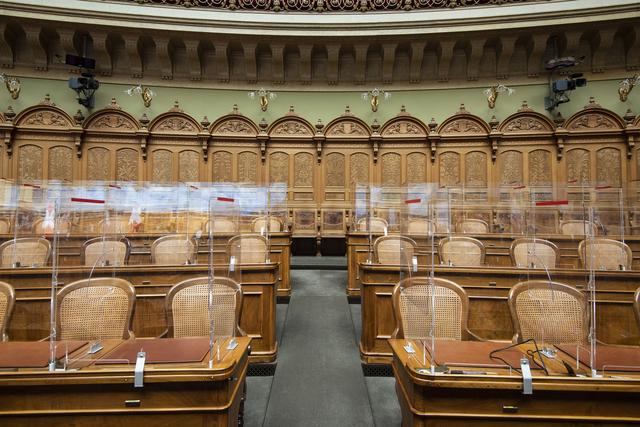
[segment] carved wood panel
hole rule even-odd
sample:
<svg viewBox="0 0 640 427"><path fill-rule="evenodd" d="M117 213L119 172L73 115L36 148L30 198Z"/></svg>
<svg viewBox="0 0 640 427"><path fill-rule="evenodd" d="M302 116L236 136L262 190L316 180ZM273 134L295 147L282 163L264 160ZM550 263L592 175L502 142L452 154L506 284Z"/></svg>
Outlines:
<svg viewBox="0 0 640 427"><path fill-rule="evenodd" d="M523 157L522 152L513 150L503 152L499 157L500 163L500 183L503 185L521 185L523 182Z"/></svg>
<svg viewBox="0 0 640 427"><path fill-rule="evenodd" d="M487 187L487 154L480 151L473 151L465 154L465 185L472 187Z"/></svg>
<svg viewBox="0 0 640 427"><path fill-rule="evenodd" d="M121 148L116 153L116 180L121 181L135 181L139 179L138 164L138 151L130 148Z"/></svg>
<svg viewBox="0 0 640 427"><path fill-rule="evenodd" d="M382 185L397 186L402 184L401 173L401 155L396 153L387 153L381 156L381 181Z"/></svg>
<svg viewBox="0 0 640 427"><path fill-rule="evenodd" d="M284 152L275 152L270 154L269 171L269 181L272 183L289 183L289 155Z"/></svg>
<svg viewBox="0 0 640 427"><path fill-rule="evenodd" d="M460 173L460 154L450 151L440 154L439 159L439 182L440 186L446 186L459 185L461 180Z"/></svg>
<svg viewBox="0 0 640 427"><path fill-rule="evenodd" d="M329 187L344 187L345 183L345 158L343 153L333 152L326 155L325 160L325 185Z"/></svg>
<svg viewBox="0 0 640 427"><path fill-rule="evenodd" d="M550 186L552 183L551 156L550 151L539 149L530 152L528 156L528 175L529 185L534 186Z"/></svg>
<svg viewBox="0 0 640 427"><path fill-rule="evenodd" d="M569 185L576 185L589 184L591 179L591 165L590 152L585 149L577 148L568 151L566 155L567 163L567 180Z"/></svg>
<svg viewBox="0 0 640 427"><path fill-rule="evenodd" d="M258 178L257 174L258 166L258 158L257 154L249 151L244 151L238 154L238 182L251 183L258 183Z"/></svg>
<svg viewBox="0 0 640 427"><path fill-rule="evenodd" d="M87 151L87 179L92 180L110 180L110 152L108 149L100 147L93 147Z"/></svg>
<svg viewBox="0 0 640 427"><path fill-rule="evenodd" d="M597 185L602 185L616 187L621 187L621 153L619 149L615 148L601 148L596 153L597 181Z"/></svg>
<svg viewBox="0 0 640 427"><path fill-rule="evenodd" d="M70 182L73 181L73 151L71 148L63 146L57 146L49 148L48 159L48 179L57 180L65 180Z"/></svg>
<svg viewBox="0 0 640 427"><path fill-rule="evenodd" d="M18 178L23 181L30 181L41 180L43 177L43 151L41 147L34 145L24 145L19 148L18 161Z"/></svg>
<svg viewBox="0 0 640 427"><path fill-rule="evenodd" d="M294 187L313 187L314 158L312 154L303 152L295 154L294 159Z"/></svg>
<svg viewBox="0 0 640 427"><path fill-rule="evenodd" d="M173 160L173 154L170 150L159 149L154 151L153 150L152 163L152 181L161 183L166 182L172 182Z"/></svg>
<svg viewBox="0 0 640 427"><path fill-rule="evenodd" d="M233 181L232 170L233 157L231 153L227 151L215 151L212 157L213 177L213 182L229 182Z"/></svg>
<svg viewBox="0 0 640 427"><path fill-rule="evenodd" d="M406 183L421 183L426 182L426 155L422 153L416 152L407 154L406 167Z"/></svg>
<svg viewBox="0 0 640 427"><path fill-rule="evenodd" d="M198 152L191 150L184 150L179 153L179 161L178 165L179 169L179 181L184 182L196 182L200 181L200 175L199 171L200 165L200 156Z"/></svg>
<svg viewBox="0 0 640 427"><path fill-rule="evenodd" d="M365 153L358 152L350 154L350 182L351 186L359 184L368 184L370 181L370 176L369 172L370 168L370 162L369 155Z"/></svg>

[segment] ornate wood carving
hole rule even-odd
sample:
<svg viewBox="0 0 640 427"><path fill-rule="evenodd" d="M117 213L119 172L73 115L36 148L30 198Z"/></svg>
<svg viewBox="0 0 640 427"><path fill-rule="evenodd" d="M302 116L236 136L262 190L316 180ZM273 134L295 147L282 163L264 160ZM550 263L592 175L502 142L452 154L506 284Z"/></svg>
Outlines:
<svg viewBox="0 0 640 427"><path fill-rule="evenodd" d="M30 181L41 180L43 177L42 148L34 145L25 145L20 147L18 158L18 178L23 181Z"/></svg>
<svg viewBox="0 0 640 427"><path fill-rule="evenodd" d="M303 152L295 154L294 159L294 186L299 187L313 187L313 173L314 161L312 154Z"/></svg>
<svg viewBox="0 0 640 427"><path fill-rule="evenodd" d="M566 155L567 165L567 179L569 185L576 185L589 184L591 179L590 169L591 167L590 153L588 150L576 148L568 151Z"/></svg>
<svg viewBox="0 0 640 427"><path fill-rule="evenodd" d="M152 131L164 132L168 132L172 133L177 132L190 132L194 133L198 131L197 125L193 121L186 118L186 117L175 116L173 117L168 117L163 119L158 122L152 127Z"/></svg>
<svg viewBox="0 0 640 427"><path fill-rule="evenodd" d="M343 187L345 184L345 158L343 154L335 152L325 155L325 185L331 187Z"/></svg>
<svg viewBox="0 0 640 427"><path fill-rule="evenodd" d="M152 182L172 182L173 156L171 151L167 150L161 150L161 149L153 151L152 162Z"/></svg>
<svg viewBox="0 0 640 427"><path fill-rule="evenodd" d="M87 157L87 178L90 180L110 180L110 172L109 174L110 164L110 152L107 148L95 147L88 150Z"/></svg>
<svg viewBox="0 0 640 427"><path fill-rule="evenodd" d="M71 148L63 146L56 146L49 149L48 162L48 179L73 181L73 151Z"/></svg>
<svg viewBox="0 0 640 427"><path fill-rule="evenodd" d="M487 154L479 151L473 151L465 154L465 185L472 187L487 187Z"/></svg>
<svg viewBox="0 0 640 427"><path fill-rule="evenodd" d="M60 128L61 127L73 127L72 123L62 114L56 111L48 109L34 111L22 117L18 123L20 126Z"/></svg>
<svg viewBox="0 0 640 427"><path fill-rule="evenodd" d="M523 157L522 152L513 150L503 152L500 156L501 168L500 183L503 185L521 185L523 182Z"/></svg>
<svg viewBox="0 0 640 427"><path fill-rule="evenodd" d="M344 137L366 137L370 134L363 125L354 120L341 120L337 122L328 126L326 130L325 135L335 137L335 136Z"/></svg>
<svg viewBox="0 0 640 427"><path fill-rule="evenodd" d="M275 125L276 126L271 130L270 134L274 136L311 136L313 133L309 126L300 121L296 120L285 120Z"/></svg>
<svg viewBox="0 0 640 427"><path fill-rule="evenodd" d="M442 129L441 134L453 134L457 135L462 134L480 134L484 133L481 127L474 121L464 118L456 119L449 123Z"/></svg>
<svg viewBox="0 0 640 427"><path fill-rule="evenodd" d="M196 182L200 181L199 167L200 165L200 156L198 152L190 150L184 150L179 153L179 181L184 182Z"/></svg>
<svg viewBox="0 0 640 427"><path fill-rule="evenodd" d="M421 136L423 137L427 135L423 127L410 120L398 120L388 125L383 126L382 135L383 136L387 137L392 136Z"/></svg>
<svg viewBox="0 0 640 427"><path fill-rule="evenodd" d="M269 179L271 183L288 183L289 171L289 154L282 152L275 152L270 155L269 170Z"/></svg>
<svg viewBox="0 0 640 427"><path fill-rule="evenodd" d="M238 154L238 181L246 183L258 183L257 175L258 161L257 154L247 151L245 151Z"/></svg>
<svg viewBox="0 0 640 427"><path fill-rule="evenodd" d="M358 184L369 184L369 155L365 153L353 153L350 157L350 181L351 185Z"/></svg>
<svg viewBox="0 0 640 427"><path fill-rule="evenodd" d="M88 123L86 128L98 131L132 131L137 130L138 127L135 122L121 112L115 111L102 114Z"/></svg>
<svg viewBox="0 0 640 427"><path fill-rule="evenodd" d="M213 154L213 182L229 182L233 180L232 173L232 166L233 156L230 152L224 151L218 151Z"/></svg>
<svg viewBox="0 0 640 427"><path fill-rule="evenodd" d="M439 155L439 180L440 186L448 186L460 184L460 155L455 152L446 152Z"/></svg>
<svg viewBox="0 0 640 427"><path fill-rule="evenodd" d="M212 130L212 134L217 135L234 135L253 136L257 135L255 127L251 125L247 119L239 118L230 118L225 120L224 120L214 126Z"/></svg>
<svg viewBox="0 0 640 427"><path fill-rule="evenodd" d="M597 180L597 185L605 185L618 188L621 187L621 153L619 149L613 148L603 148L598 150L596 154Z"/></svg>
<svg viewBox="0 0 640 427"><path fill-rule="evenodd" d="M612 129L617 127L615 123L609 118L601 114L595 113L591 114L585 114L578 117L570 123L567 128L570 130L595 129Z"/></svg>
<svg viewBox="0 0 640 427"><path fill-rule="evenodd" d="M552 185L551 156L550 151L538 149L530 152L528 156L529 185L534 186L548 186Z"/></svg>
<svg viewBox="0 0 640 427"><path fill-rule="evenodd" d="M116 180L121 181L137 181L139 176L138 171L138 154L137 150L128 148L121 148L116 153Z"/></svg>
<svg viewBox="0 0 640 427"><path fill-rule="evenodd" d="M382 185L401 185L402 183L401 169L402 157L397 153L386 153L381 156L380 160L382 171L381 182L382 180Z"/></svg>
<svg viewBox="0 0 640 427"><path fill-rule="evenodd" d="M422 153L415 152L407 155L406 167L407 183L421 183L427 181L426 176L426 155Z"/></svg>

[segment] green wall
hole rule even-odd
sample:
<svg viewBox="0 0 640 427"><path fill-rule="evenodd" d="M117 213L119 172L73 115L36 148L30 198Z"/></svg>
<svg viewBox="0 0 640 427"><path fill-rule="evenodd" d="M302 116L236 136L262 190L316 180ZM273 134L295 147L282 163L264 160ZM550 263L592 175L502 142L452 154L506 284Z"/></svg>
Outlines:
<svg viewBox="0 0 640 427"><path fill-rule="evenodd" d="M544 114L544 98L547 93L547 84L512 86L516 92L510 96L500 94L494 111L488 108L482 87L473 88L426 90L393 90L392 86L387 88L393 95L387 100L381 100L378 113L371 112L369 104L361 98L362 91L287 91L276 88L277 98L271 101L267 112L260 111L257 99L250 99L245 90L203 89L160 87L151 87L157 93L149 109L144 108L140 95L128 96L124 91L131 86L103 82L96 94L96 110L109 104L111 98L115 97L124 110L139 118L145 111L150 119L167 111L177 99L185 112L193 116L200 121L206 114L211 122L221 116L231 112L233 104L238 104L241 113L257 122L264 118L270 123L285 114L292 104L299 115L314 123L320 118L325 123L343 113L346 105L350 105L352 113L370 123L376 118L380 124L399 113L402 104L406 106L407 112L427 123L433 117L439 122L457 112L460 103L464 102L468 111L481 117L488 121L494 113L500 121L518 109L523 100L527 100L530 107ZM17 113L27 107L38 103L46 93L50 94L53 102L72 115L80 108L87 117L91 112L76 103L75 92L68 88L66 80L22 78L22 89L19 100L12 100L6 90L0 90L0 105L3 112L9 104ZM631 93L626 104L619 101L617 92L618 80L590 81L587 87L580 88L570 93L571 102L561 105L559 110L565 118L578 111L587 103L590 96L594 96L601 105L621 115L629 108L637 114L640 104L640 88Z"/></svg>

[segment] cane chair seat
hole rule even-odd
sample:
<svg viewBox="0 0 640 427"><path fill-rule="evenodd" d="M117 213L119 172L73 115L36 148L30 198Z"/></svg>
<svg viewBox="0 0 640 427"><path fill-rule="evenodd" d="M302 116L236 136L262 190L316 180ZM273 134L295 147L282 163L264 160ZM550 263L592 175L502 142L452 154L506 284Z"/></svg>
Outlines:
<svg viewBox="0 0 640 427"><path fill-rule="evenodd" d="M183 235L170 235L161 237L155 240L151 247L151 260L152 264L161 265L176 265L195 264L196 260L197 243L191 238L187 238Z"/></svg>
<svg viewBox="0 0 640 427"><path fill-rule="evenodd" d="M452 237L446 237L440 240L438 246L438 253L441 264L455 266L482 266L485 262L485 248L482 242L474 238L461 236L454 236Z"/></svg>
<svg viewBox="0 0 640 427"><path fill-rule="evenodd" d="M235 233L238 229L238 225L233 219L224 217L218 217L206 222L205 227L205 232L209 233L211 223L213 223L212 233Z"/></svg>
<svg viewBox="0 0 640 427"><path fill-rule="evenodd" d="M107 277L80 280L66 285L57 293L57 314L56 319L58 335L55 339L64 340L132 339L131 325L135 296L135 291L131 283L123 279Z"/></svg>
<svg viewBox="0 0 640 427"><path fill-rule="evenodd" d="M396 323L396 328L392 336L396 338L415 339L422 339L434 335L437 339L467 340L476 338L468 329L467 323L469 306L469 299L464 289L455 283L446 279L421 277L403 279L394 288L392 296L394 318Z"/></svg>
<svg viewBox="0 0 640 427"><path fill-rule="evenodd" d="M4 268L16 266L30 267L47 265L51 252L51 244L47 239L41 238L16 238L0 244L0 254L1 266Z"/></svg>
<svg viewBox="0 0 640 427"><path fill-rule="evenodd" d="M487 222L479 219L465 219L458 223L456 227L457 232L467 234L484 234L489 233L490 230Z"/></svg>
<svg viewBox="0 0 640 427"><path fill-rule="evenodd" d="M382 236L376 239L374 243L374 254L377 264L410 266L414 255L416 251L416 243L414 240L404 236L397 236Z"/></svg>
<svg viewBox="0 0 640 427"><path fill-rule="evenodd" d="M552 269L557 267L559 256L559 249L555 244L547 240L531 238L521 238L513 241L510 248L510 255L513 263L516 267L523 268Z"/></svg>
<svg viewBox="0 0 640 427"><path fill-rule="evenodd" d="M209 276L185 280L172 287L166 295L165 306L168 328L165 336L173 338L209 336L212 323L215 336L230 336L245 335L239 327L242 305L242 291L240 285L231 279L223 277L213 277L211 292L212 299L211 312L209 310Z"/></svg>
<svg viewBox="0 0 640 427"><path fill-rule="evenodd" d="M603 238L595 238L581 241L578 247L578 251L581 262L584 267L588 269L603 270L630 270L632 267L632 252L630 248L626 243L615 240Z"/></svg>
<svg viewBox="0 0 640 427"><path fill-rule="evenodd" d="M115 238L108 238L98 237L88 240L83 244L81 252L81 261L82 265L94 267L95 266L103 266L107 265L116 266L122 266L127 264L130 253L130 243L128 239L124 238L119 239Z"/></svg>
<svg viewBox="0 0 640 427"><path fill-rule="evenodd" d="M228 258L234 257L236 264L248 264L265 263L268 258L268 249L267 240L264 236L257 234L247 234L243 235L237 235L228 240L227 251Z"/></svg>
<svg viewBox="0 0 640 427"><path fill-rule="evenodd" d="M385 233L388 228L388 223L385 219L377 217L372 217L368 218L362 218L357 221L356 227L357 231L370 231L373 233Z"/></svg>
<svg viewBox="0 0 640 427"><path fill-rule="evenodd" d="M429 235L433 234L434 230L434 225L431 221L424 219L410 219L407 225L407 234L412 235Z"/></svg>
<svg viewBox="0 0 640 427"><path fill-rule="evenodd" d="M279 232L283 231L283 225L282 221L278 218L273 216L269 216L267 222L267 217L263 217L255 218L252 222L252 231L256 233L265 233L266 231L273 232ZM269 223L268 230L267 229L267 223Z"/></svg>
<svg viewBox="0 0 640 427"><path fill-rule="evenodd" d="M589 326L587 300L583 293L573 287L555 282L540 280L531 280L516 284L509 293L508 302L515 332L514 342L520 342L530 339L535 339L538 343L559 344L582 344L587 342L588 330Z"/></svg>
<svg viewBox="0 0 640 427"><path fill-rule="evenodd" d="M560 234L567 235L578 235L582 236L587 235L593 236L597 235L597 227L593 222L581 220L564 220L566 221L561 221L559 226Z"/></svg>
<svg viewBox="0 0 640 427"><path fill-rule="evenodd" d="M15 292L12 286L4 282L0 282L0 341L7 341L8 339L7 331L15 303Z"/></svg>

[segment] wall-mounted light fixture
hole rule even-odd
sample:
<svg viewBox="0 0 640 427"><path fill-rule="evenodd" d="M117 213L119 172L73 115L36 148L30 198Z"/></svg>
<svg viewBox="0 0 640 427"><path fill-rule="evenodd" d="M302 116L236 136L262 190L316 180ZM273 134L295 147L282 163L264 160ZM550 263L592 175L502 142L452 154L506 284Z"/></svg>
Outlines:
<svg viewBox="0 0 640 427"><path fill-rule="evenodd" d="M619 82L618 91L619 97L621 102L626 102L629 94L632 90L634 86L640 84L640 74L635 74L633 77L627 78Z"/></svg>
<svg viewBox="0 0 640 427"><path fill-rule="evenodd" d="M277 97L276 93L263 88L259 89L248 93L248 96L252 99L258 97L261 109L264 112L268 110L269 100L273 100Z"/></svg>
<svg viewBox="0 0 640 427"><path fill-rule="evenodd" d="M391 93L378 88L375 88L367 92L362 93L362 99L366 101L369 100L371 106L372 112L377 112L380 100L380 97L384 97L385 101L391 97Z"/></svg>
<svg viewBox="0 0 640 427"><path fill-rule="evenodd" d="M152 99L156 96L155 92L148 87L141 84L136 85L138 86L134 86L124 91L130 96L133 96L134 94L138 94L142 97L144 105L148 109L151 105Z"/></svg>
<svg viewBox="0 0 640 427"><path fill-rule="evenodd" d="M0 82L4 82L6 87L10 94L12 99L18 99L20 92L21 88L21 84L20 80L16 77L7 75L3 73L0 76Z"/></svg>
<svg viewBox="0 0 640 427"><path fill-rule="evenodd" d="M486 95L488 103L489 108L491 109L495 108L495 104L498 97L499 93L503 93L506 92L508 96L512 94L516 91L503 84L497 84L484 90L484 94Z"/></svg>

